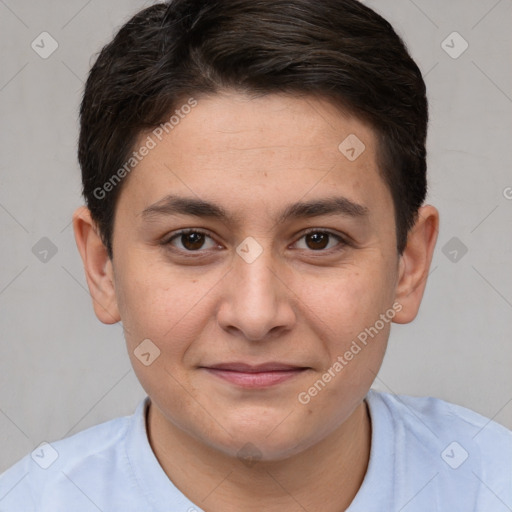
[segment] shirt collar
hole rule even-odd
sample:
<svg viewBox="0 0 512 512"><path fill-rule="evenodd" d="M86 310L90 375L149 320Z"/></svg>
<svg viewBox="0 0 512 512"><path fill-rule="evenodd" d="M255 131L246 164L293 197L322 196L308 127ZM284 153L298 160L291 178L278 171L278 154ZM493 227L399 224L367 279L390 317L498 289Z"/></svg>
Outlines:
<svg viewBox="0 0 512 512"><path fill-rule="evenodd" d="M125 443L126 455L130 466L130 470L139 488L140 492L151 505L155 511L192 512L203 512L198 506L193 503L174 485L160 465L150 445L147 433L147 425L146 421L148 408L150 404L150 399L147 395L139 404L131 419Z"/></svg>

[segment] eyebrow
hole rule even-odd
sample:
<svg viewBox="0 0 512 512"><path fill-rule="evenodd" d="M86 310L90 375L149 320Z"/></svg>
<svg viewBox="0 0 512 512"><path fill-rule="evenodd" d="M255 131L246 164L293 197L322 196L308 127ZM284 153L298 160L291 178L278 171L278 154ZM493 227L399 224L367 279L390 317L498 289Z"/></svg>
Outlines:
<svg viewBox="0 0 512 512"><path fill-rule="evenodd" d="M171 194L158 201L141 212L143 219L148 221L161 216L184 215L216 219L226 222L235 223L239 222L239 216L228 213L224 208L217 204L199 199L183 197ZM330 197L324 199L293 203L287 206L278 217L277 222L282 223L293 218L308 218L331 215L340 215L355 218L359 218L367 216L369 212L368 208L343 197Z"/></svg>

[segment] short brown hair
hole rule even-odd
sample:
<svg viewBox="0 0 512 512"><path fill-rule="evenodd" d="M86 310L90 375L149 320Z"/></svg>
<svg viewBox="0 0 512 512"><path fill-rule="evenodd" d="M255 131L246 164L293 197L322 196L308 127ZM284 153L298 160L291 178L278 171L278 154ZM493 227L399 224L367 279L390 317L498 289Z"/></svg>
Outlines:
<svg viewBox="0 0 512 512"><path fill-rule="evenodd" d="M290 93L322 96L370 123L378 138L378 164L394 202L398 253L403 252L408 233L426 196L426 142L428 119L426 88L420 70L410 56L403 42L386 20L356 0L174 0L141 10L121 28L112 41L103 48L89 74L80 110L80 131L78 155L82 173L83 194L111 259L115 207L123 182L98 198L98 191L127 160L140 133L161 124L184 98L233 89L249 94Z"/></svg>

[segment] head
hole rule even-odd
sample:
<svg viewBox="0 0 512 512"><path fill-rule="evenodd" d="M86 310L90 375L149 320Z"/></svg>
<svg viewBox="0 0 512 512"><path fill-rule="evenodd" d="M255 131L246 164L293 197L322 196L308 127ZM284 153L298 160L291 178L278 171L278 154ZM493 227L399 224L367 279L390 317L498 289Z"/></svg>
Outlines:
<svg viewBox="0 0 512 512"><path fill-rule="evenodd" d="M388 22L356 0L179 0L146 8L131 19L102 50L89 75L82 102L79 154L86 205L74 213L75 234L98 318L105 323L123 322L128 349L136 374L161 415L169 424L212 448L234 456L249 441L269 460L283 458L316 444L345 422L364 398L382 362L392 322L410 323L419 308L436 238L438 219L436 209L423 205L426 193L426 140L428 113L425 86L419 69ZM224 364L285 365L295 368L282 382L256 387L227 379ZM283 412L294 411L281 426Z"/></svg>

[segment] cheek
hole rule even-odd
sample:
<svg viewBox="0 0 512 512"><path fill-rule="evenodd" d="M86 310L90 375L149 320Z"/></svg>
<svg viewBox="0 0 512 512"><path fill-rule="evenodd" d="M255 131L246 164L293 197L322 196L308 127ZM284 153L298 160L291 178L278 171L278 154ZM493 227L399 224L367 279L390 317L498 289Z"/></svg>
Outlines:
<svg viewBox="0 0 512 512"><path fill-rule="evenodd" d="M191 273L182 272L160 263L148 264L134 257L125 263L119 274L119 278L116 284L116 293L128 345L133 349L144 339L149 338L169 357L172 365L173 359L178 359L192 342L200 333L211 316L208 312L212 307L208 295L219 279L215 271L210 275L195 276Z"/></svg>
<svg viewBox="0 0 512 512"><path fill-rule="evenodd" d="M300 295L301 301L304 305L304 314L310 317L312 322L318 330L319 337L329 340L329 352L332 357L334 349L338 353L365 329L373 325L392 305L393 295L392 276L390 271L386 272L382 269L383 260L376 260L372 265L368 264L363 266L337 269L328 277L321 279L310 279L302 286Z"/></svg>
<svg viewBox="0 0 512 512"><path fill-rule="evenodd" d="M122 266L116 278L116 294L122 320L130 343L136 343L140 337L158 340L177 323L183 312L187 297L187 290L179 280L172 276L168 276L154 265L147 265L140 259L134 257L124 261ZM174 282L174 287L170 284Z"/></svg>
<svg viewBox="0 0 512 512"><path fill-rule="evenodd" d="M378 265L364 268L338 270L328 282L318 282L308 287L307 292L303 295L306 306L305 313L317 330L316 337L322 340L324 351L323 366L307 385L300 390L301 394L297 396L298 403L312 414L305 419L306 424L313 426L319 414L326 419L323 428L328 429L345 420L348 414L362 399L377 375L384 357L392 319L394 316L392 287L388 277Z"/></svg>

